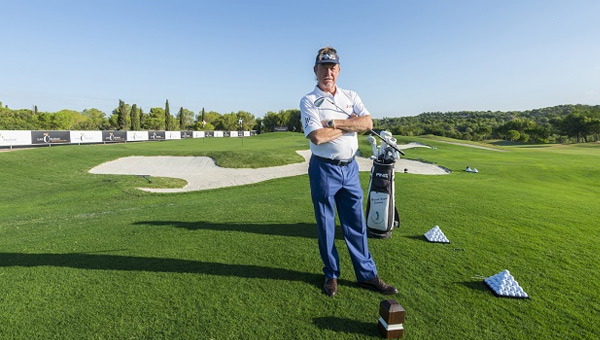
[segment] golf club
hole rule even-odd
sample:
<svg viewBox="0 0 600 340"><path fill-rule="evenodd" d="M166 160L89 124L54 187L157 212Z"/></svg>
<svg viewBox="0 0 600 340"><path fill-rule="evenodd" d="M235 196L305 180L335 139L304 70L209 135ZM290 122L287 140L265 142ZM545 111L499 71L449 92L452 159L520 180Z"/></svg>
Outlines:
<svg viewBox="0 0 600 340"><path fill-rule="evenodd" d="M367 139L372 148L372 150L373 158L376 159L379 153L376 140L375 137L371 136L368 136Z"/></svg>
<svg viewBox="0 0 600 340"><path fill-rule="evenodd" d="M323 103L326 100L349 117L351 117L351 114L349 114L344 110L337 105L331 100L327 98L323 97L318 97L314 102L315 106L319 108ZM370 132L379 138L389 146L391 147L402 155L406 154L396 146L391 143L385 138L371 129L369 129Z"/></svg>

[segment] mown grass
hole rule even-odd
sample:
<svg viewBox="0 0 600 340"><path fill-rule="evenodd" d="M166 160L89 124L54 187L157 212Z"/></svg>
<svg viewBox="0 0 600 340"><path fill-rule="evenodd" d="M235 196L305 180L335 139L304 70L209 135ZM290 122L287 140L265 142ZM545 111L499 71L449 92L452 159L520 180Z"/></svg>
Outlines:
<svg viewBox="0 0 600 340"><path fill-rule="evenodd" d="M65 146L0 153L0 338L43 338L72 339L113 338L196 338L201 339L299 338L356 339L377 338L378 303L388 297L358 288L342 237L337 240L343 269L339 295L332 300L320 292L322 277L307 176L298 176L231 188L179 194L150 194L134 188L149 185L144 177L93 175L86 171L103 162L130 155L209 155L221 165L259 167L302 161L295 150L308 148L306 140L299 134L273 133L243 139L212 139L88 146ZM407 309L406 339L585 339L598 338L600 244L597 201L599 196L600 150L597 145L578 145L532 148L523 146L501 147L508 152L497 152L443 143L430 139L398 137L402 142L417 141L437 149L406 149L407 157L434 162L454 171L447 176L396 175L396 199L403 223L390 240L370 240L370 247L383 279L399 287L400 292L395 298ZM496 298L476 276L489 276L508 268L532 299L523 300ZM452 243L447 245L427 243L422 235L437 223ZM152 178L155 185L176 186L181 182ZM474 175L462 171L468 165L481 171ZM365 190L369 173L360 174ZM366 154L370 148L362 138L361 147Z"/></svg>

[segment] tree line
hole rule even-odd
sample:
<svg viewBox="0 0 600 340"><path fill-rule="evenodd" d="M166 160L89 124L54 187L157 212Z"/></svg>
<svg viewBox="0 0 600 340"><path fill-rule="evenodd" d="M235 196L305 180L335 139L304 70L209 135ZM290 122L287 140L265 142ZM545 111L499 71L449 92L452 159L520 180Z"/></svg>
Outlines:
<svg viewBox="0 0 600 340"><path fill-rule="evenodd" d="M430 112L411 117L405 117L374 119L374 129L388 130L397 135L414 136L430 134L458 139L475 141L491 139L498 139L528 143L565 143L596 142L600 140L600 105L593 106L585 105L561 105L552 107L523 111L496 112L488 111Z"/></svg>
<svg viewBox="0 0 600 340"><path fill-rule="evenodd" d="M493 111L427 112L416 116L373 119L375 130L388 130L397 135L414 136L429 134L465 140L477 140L498 139L528 143L549 143L596 142L600 140L600 105L561 105L552 107L523 111ZM213 111L202 110L197 113L181 107L175 115L171 115L167 99L164 107L153 107L147 113L135 104L131 105L119 99L119 104L108 117L104 112L94 108L81 111L63 110L56 112L38 112L37 108L12 110L0 104L0 130L195 130L199 131L222 130L255 130L259 133L283 130L302 132L300 109L281 110L277 112L268 111L261 119L248 112L242 111L223 114Z"/></svg>
<svg viewBox="0 0 600 340"><path fill-rule="evenodd" d="M10 109L0 104L0 130L192 130L201 131L222 130L226 131L243 130L256 130L260 132L275 131L279 128L286 128L290 131L301 131L300 110L282 110L277 113L269 112L262 118L257 118L249 112L241 111L222 114L214 111L207 111L203 109L197 113L181 107L174 116L171 114L168 99L163 107L152 107L149 112L145 112L135 104L130 105L119 99L119 104L108 117L105 112L95 108L85 109L81 112L67 109L56 112L39 112L36 105L31 109Z"/></svg>

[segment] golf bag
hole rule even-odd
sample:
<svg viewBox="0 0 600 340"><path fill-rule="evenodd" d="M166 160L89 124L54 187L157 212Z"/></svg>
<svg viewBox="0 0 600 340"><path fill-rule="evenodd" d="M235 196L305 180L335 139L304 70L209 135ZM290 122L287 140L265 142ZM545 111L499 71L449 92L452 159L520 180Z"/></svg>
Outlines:
<svg viewBox="0 0 600 340"><path fill-rule="evenodd" d="M366 215L367 233L369 237L378 238L390 238L392 229L398 227L400 222L398 212L395 205L395 185L394 181L395 177L394 168L395 162L387 163L380 162L376 159L373 163L369 185L367 201Z"/></svg>

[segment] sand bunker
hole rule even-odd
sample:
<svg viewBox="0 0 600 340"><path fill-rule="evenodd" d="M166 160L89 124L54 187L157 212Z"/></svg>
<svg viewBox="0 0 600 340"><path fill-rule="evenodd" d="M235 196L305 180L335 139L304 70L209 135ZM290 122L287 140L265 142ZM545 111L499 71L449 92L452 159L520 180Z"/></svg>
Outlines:
<svg viewBox="0 0 600 340"><path fill-rule="evenodd" d="M138 188L141 190L160 193L173 193L203 190L242 185L255 183L277 178L308 174L308 162L311 154L310 150L302 150L296 152L305 158L305 162L280 166L261 168L225 168L217 166L214 160L208 157L142 156L136 156L126 157L104 163L91 169L89 173L100 174L125 175L146 175L156 177L178 178L187 181L187 185L182 188L159 189L151 188ZM435 165L411 160L401 159L396 162L395 168L396 172L404 172L404 168L410 174L437 175L447 174L451 171ZM372 160L362 157L357 157L360 171L370 171L372 166ZM414 147L427 147L416 143L398 146L402 149Z"/></svg>

